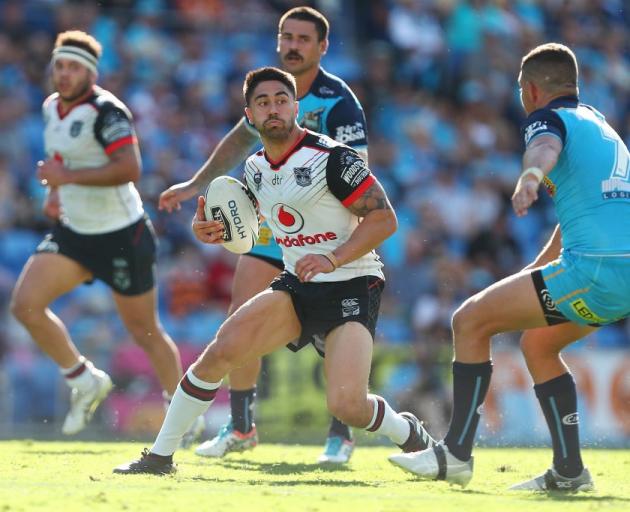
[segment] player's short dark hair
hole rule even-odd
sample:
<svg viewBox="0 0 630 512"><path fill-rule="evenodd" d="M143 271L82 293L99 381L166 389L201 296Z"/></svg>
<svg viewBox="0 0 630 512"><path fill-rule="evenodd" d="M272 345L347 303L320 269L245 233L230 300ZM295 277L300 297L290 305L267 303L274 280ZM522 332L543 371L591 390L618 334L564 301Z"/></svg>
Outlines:
<svg viewBox="0 0 630 512"><path fill-rule="evenodd" d="M57 48L61 46L76 46L88 52L98 59L101 57L102 51L102 46L94 37L80 30L70 30L58 34L53 48Z"/></svg>
<svg viewBox="0 0 630 512"><path fill-rule="evenodd" d="M297 89L295 79L291 74L274 67L264 67L248 72L245 78L243 86L243 95L248 106L255 89L261 82L270 81L279 81L288 87L294 99L297 97Z"/></svg>
<svg viewBox="0 0 630 512"><path fill-rule="evenodd" d="M302 6L293 8L284 13L280 19L278 27L280 32L282 32L283 26L287 19L295 19L314 23L318 34L318 40L321 41L328 39L329 27L329 23L325 16L315 9L307 6Z"/></svg>
<svg viewBox="0 0 630 512"><path fill-rule="evenodd" d="M578 83L578 67L575 55L571 49L564 45L557 43L549 43L537 46L523 57L521 64L522 78L532 82L549 92L566 89L577 89Z"/></svg>

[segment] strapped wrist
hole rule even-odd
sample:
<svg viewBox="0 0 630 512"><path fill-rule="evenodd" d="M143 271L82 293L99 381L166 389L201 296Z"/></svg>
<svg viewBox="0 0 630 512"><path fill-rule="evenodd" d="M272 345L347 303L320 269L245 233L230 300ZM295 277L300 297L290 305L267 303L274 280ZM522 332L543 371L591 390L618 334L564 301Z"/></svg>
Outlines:
<svg viewBox="0 0 630 512"><path fill-rule="evenodd" d="M332 251L322 255L329 260L332 265L333 265L333 270L337 269L339 266L339 262L337 258Z"/></svg>
<svg viewBox="0 0 630 512"><path fill-rule="evenodd" d="M542 182L545 176L543 172L539 167L533 166L524 170L519 179L523 179L525 176L529 175L533 175L536 179L538 183Z"/></svg>

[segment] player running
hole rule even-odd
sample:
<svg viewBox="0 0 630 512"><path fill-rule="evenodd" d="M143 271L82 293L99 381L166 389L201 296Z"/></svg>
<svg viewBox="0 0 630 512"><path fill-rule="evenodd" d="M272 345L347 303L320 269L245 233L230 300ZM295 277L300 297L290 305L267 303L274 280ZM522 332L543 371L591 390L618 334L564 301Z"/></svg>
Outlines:
<svg viewBox="0 0 630 512"><path fill-rule="evenodd" d="M367 161L367 133L364 113L356 97L343 81L323 70L320 63L328 48L329 23L321 13L309 7L297 7L286 12L279 21L277 49L283 68L295 77L299 102L298 122L301 126L330 136L336 140L352 147ZM200 445L195 451L200 456L221 457L232 451L241 451L255 447L258 439L254 418L254 402L256 395L256 383L261 367L260 358L230 372L230 391L231 421L220 430L218 436ZM189 181L172 186L161 194L158 208L170 211L179 208L181 202L203 194L208 184L217 176L226 174L242 162L260 142L258 132L244 117L220 142L207 161ZM239 258L234 279L229 314L266 287L283 269L282 255L267 223L262 224L257 245L251 252ZM333 417L324 451L319 458L319 462L344 463L348 461L355 446L349 427Z"/></svg>
<svg viewBox="0 0 630 512"><path fill-rule="evenodd" d="M374 249L395 232L397 224L396 216L383 189L356 151L327 137L301 128L296 122L298 107L295 81L291 75L276 68L262 68L248 73L244 85L247 119L258 129L264 148L246 160L246 180L272 230L273 235L281 244L286 269L264 290L242 306L226 320L204 352L188 370L180 383L154 445L137 460L117 467L113 472L124 474L141 473L164 474L175 471L172 457L183 434L195 418L209 407L225 375L245 362L287 346L295 351L311 343L324 356L328 410L347 424L386 436L408 453L434 445L433 441L415 416L409 413L396 413L381 396L367 394L374 335L384 281L381 262ZM196 237L206 243L219 243L223 236L223 223L205 219L204 199L200 196L193 226Z"/></svg>
<svg viewBox="0 0 630 512"><path fill-rule="evenodd" d="M38 178L48 187L43 212L58 221L53 230L40 244L23 269L13 292L11 310L37 343L59 366L71 391L71 406L62 427L63 434L75 434L84 428L98 406L112 389L111 377L83 357L72 341L64 324L48 307L53 301L83 283L99 278L110 287L120 317L133 338L146 352L166 393L172 395L182 374L178 349L160 324L156 308L157 297L154 272L156 243L153 229L134 184L140 178L141 166L139 149L130 113L125 105L111 93L96 86L98 61L102 51L100 43L82 31L68 31L58 35L52 55L52 79L56 92L46 99L43 105L46 160L38 164Z"/></svg>

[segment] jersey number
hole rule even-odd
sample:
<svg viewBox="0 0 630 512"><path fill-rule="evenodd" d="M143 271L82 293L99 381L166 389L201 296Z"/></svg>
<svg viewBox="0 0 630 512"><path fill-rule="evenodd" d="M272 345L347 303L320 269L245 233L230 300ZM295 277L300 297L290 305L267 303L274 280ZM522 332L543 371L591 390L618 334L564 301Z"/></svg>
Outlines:
<svg viewBox="0 0 630 512"><path fill-rule="evenodd" d="M605 133L609 130L604 130L603 133L604 138L612 142L615 148L615 158L612 171L610 178L613 179L619 179L628 181L630 174L630 154L621 140L617 137L612 137Z"/></svg>
<svg viewBox="0 0 630 512"><path fill-rule="evenodd" d="M618 136L607 125L603 125L602 130L602 135L604 139L613 143L615 150L615 157L610 178L602 182L602 195L604 200L626 200L630 199L630 153Z"/></svg>

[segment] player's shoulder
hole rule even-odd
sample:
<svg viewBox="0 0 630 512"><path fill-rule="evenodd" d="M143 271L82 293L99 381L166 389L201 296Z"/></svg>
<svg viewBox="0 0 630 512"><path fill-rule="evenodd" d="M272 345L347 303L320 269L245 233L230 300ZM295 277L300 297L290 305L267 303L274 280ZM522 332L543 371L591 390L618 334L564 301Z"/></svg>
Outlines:
<svg viewBox="0 0 630 512"><path fill-rule="evenodd" d="M43 109L46 110L50 108L54 108L58 102L59 96L59 92L55 92L51 94L43 101L42 106Z"/></svg>
<svg viewBox="0 0 630 512"><path fill-rule="evenodd" d="M254 168L255 169L259 168L262 164L263 166L266 161L264 151L263 149L260 149L253 153L245 159L244 165L246 173L250 169Z"/></svg>
<svg viewBox="0 0 630 512"><path fill-rule="evenodd" d="M99 87L94 87L94 93L89 102L94 106L99 113L106 113L115 110L124 112L128 118L132 117L131 113L125 104L111 92Z"/></svg>
<svg viewBox="0 0 630 512"><path fill-rule="evenodd" d="M357 151L353 148L328 136L321 134L309 131L304 140L303 146L328 153L327 168L337 168L345 165L349 162L353 162L357 160L363 160Z"/></svg>
<svg viewBox="0 0 630 512"><path fill-rule="evenodd" d="M308 130L302 142L302 146L319 150L325 152L331 153L339 151L339 148L349 148L345 144L341 143L326 135Z"/></svg>
<svg viewBox="0 0 630 512"><path fill-rule="evenodd" d="M534 121L549 120L561 120L563 113L576 111L583 104L580 104L578 98L573 96L564 96L553 100L543 107L533 111L527 117L525 121L526 124Z"/></svg>
<svg viewBox="0 0 630 512"><path fill-rule="evenodd" d="M319 72L314 81L310 89L310 93L318 97L323 98L350 97L354 99L354 94L350 88L342 79L320 67Z"/></svg>
<svg viewBox="0 0 630 512"><path fill-rule="evenodd" d="M578 108L579 104L577 97L571 96L564 96L553 100L543 107L530 113L524 121L521 128L522 133L526 147L537 135L552 134L558 136L564 143L567 129L564 116L567 111L573 111Z"/></svg>
<svg viewBox="0 0 630 512"><path fill-rule="evenodd" d="M264 158L264 150L262 147L255 152L250 155L246 160L246 162L251 160L255 160L260 158Z"/></svg>

